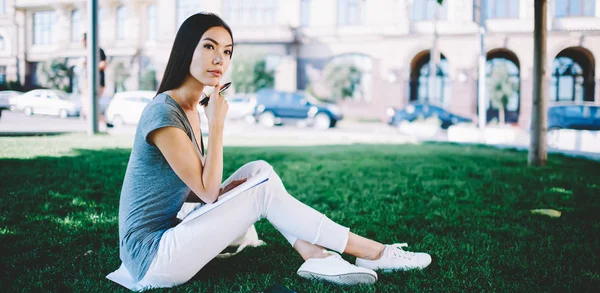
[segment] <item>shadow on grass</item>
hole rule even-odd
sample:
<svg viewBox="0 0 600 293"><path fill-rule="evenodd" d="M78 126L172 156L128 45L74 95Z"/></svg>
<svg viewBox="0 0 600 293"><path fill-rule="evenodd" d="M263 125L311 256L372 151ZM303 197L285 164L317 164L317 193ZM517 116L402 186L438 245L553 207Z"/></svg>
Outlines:
<svg viewBox="0 0 600 293"><path fill-rule="evenodd" d="M588 257L600 251L600 181L598 176L599 162L552 155L547 167L526 168L526 153L474 146L468 147L448 145L425 144L421 145L371 145L300 147L226 148L224 174L229 175L246 162L261 159L271 163L282 178L289 193L357 233L387 243L409 241L411 251L426 251L432 254L434 263L425 271L388 274L380 274L380 281L372 287L338 288L325 284L304 281L294 274L302 261L270 224L262 221L257 224L260 237L268 243L267 247L252 248L233 258L211 262L184 286L172 290L259 292L277 282L300 292L324 292L339 290L348 292L451 291L548 291L587 291L599 284L598 258ZM119 193L130 153L130 149L78 150L73 156L26 159L1 159L0 228L2 287L9 291L110 292L122 290L103 277L120 265L118 253L118 215ZM563 211L562 218L554 219L529 214L530 209L551 208Z"/></svg>

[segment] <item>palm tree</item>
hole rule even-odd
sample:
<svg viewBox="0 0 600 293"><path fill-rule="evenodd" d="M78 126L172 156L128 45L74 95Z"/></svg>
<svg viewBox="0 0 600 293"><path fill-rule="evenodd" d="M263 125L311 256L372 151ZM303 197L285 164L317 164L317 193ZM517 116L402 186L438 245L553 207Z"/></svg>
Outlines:
<svg viewBox="0 0 600 293"><path fill-rule="evenodd" d="M339 64L335 64L327 76L327 80L332 92L333 99L338 100L342 100L348 98L353 99L357 93L360 93L360 88L362 80L362 73L360 69L353 64L345 63L341 63Z"/></svg>
<svg viewBox="0 0 600 293"><path fill-rule="evenodd" d="M519 84L510 78L508 68L505 63L500 63L493 67L490 77L490 88L489 88L492 106L499 110L499 123L504 125L505 121L505 111L510 99L518 90Z"/></svg>

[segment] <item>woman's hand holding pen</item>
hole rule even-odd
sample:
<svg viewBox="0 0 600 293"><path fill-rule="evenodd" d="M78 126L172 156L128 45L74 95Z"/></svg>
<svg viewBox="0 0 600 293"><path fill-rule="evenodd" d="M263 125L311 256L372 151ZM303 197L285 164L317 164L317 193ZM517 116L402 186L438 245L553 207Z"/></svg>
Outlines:
<svg viewBox="0 0 600 293"><path fill-rule="evenodd" d="M223 126L228 109L228 103L224 98L219 92L221 85L217 84L214 88L213 92L210 96L210 102L205 106L205 112L207 119L209 123L209 127L216 126Z"/></svg>

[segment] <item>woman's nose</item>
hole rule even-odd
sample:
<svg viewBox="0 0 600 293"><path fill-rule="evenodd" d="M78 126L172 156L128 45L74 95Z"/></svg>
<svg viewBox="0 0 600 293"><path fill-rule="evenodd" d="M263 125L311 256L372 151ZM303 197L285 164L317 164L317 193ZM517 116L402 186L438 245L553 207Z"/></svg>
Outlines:
<svg viewBox="0 0 600 293"><path fill-rule="evenodd" d="M218 53L213 60L213 62L215 65L218 64L222 64L223 60L223 58L221 55L220 57Z"/></svg>

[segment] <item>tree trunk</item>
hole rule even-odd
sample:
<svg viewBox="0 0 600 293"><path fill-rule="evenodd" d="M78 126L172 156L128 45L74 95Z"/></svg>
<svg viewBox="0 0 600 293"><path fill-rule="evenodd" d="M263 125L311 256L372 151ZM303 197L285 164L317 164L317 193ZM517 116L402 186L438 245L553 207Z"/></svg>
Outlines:
<svg viewBox="0 0 600 293"><path fill-rule="evenodd" d="M531 123L530 140L528 159L528 165L533 166L541 166L545 165L547 160L546 139L547 125L546 94L547 90L546 81L547 54L546 49L547 44L546 40L547 30L547 0L538 0L534 1L535 14L534 19L534 44L533 99Z"/></svg>
<svg viewBox="0 0 600 293"><path fill-rule="evenodd" d="M501 125L505 125L506 121L505 120L505 111L504 107L501 107L499 110L499 124Z"/></svg>

